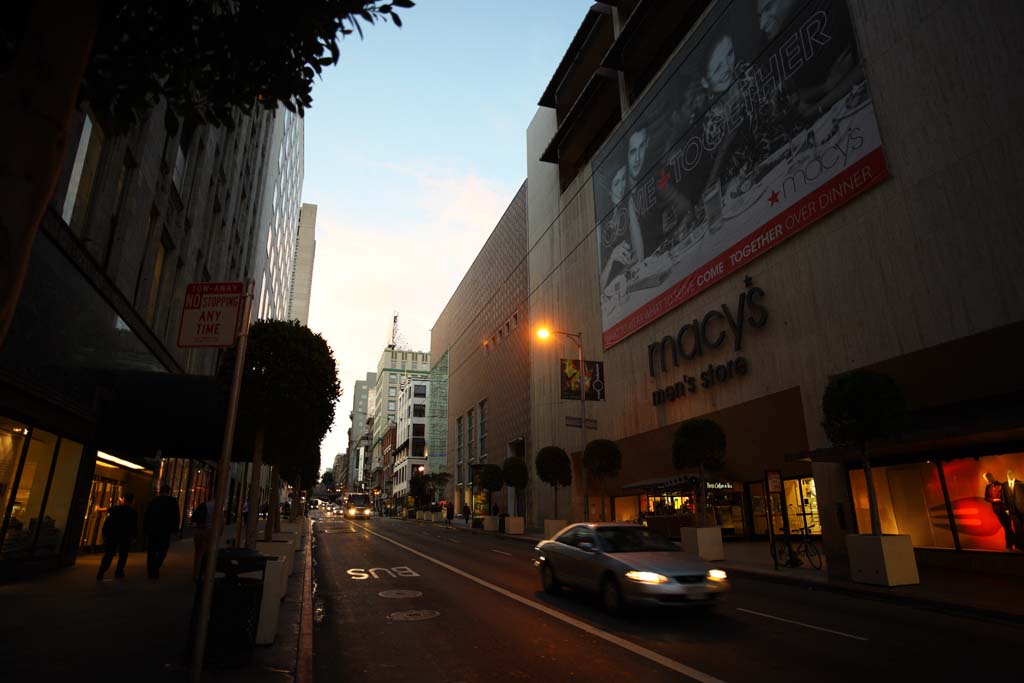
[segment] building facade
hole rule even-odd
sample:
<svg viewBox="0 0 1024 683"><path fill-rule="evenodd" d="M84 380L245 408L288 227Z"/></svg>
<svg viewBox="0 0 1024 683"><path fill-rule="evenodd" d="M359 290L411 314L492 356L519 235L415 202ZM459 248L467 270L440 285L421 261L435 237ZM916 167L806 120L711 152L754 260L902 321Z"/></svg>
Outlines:
<svg viewBox="0 0 1024 683"><path fill-rule="evenodd" d="M349 415L351 425L348 431L348 460L345 467L347 475L339 481L344 483L348 491L355 490L353 486L357 479L357 471L358 445L364 438L368 430L372 414L370 410L375 404L376 373L367 372L364 379L355 381L353 392L353 407Z"/></svg>
<svg viewBox="0 0 1024 683"><path fill-rule="evenodd" d="M258 217L269 134L276 121L273 111L236 116L233 129L185 125L172 137L166 133L162 104L126 134L112 135L101 116L84 106L73 118L66 158L49 209L43 217L16 315L0 353L0 574L7 577L72 563L79 550L95 548L106 509L125 493L132 493L140 509L163 483L178 497L182 519L211 486L211 468L204 459L216 457L216 447L198 454L183 443L162 448L151 442L143 443L131 410L148 419L173 419L172 403L194 384L204 396L217 362L217 350L177 347L178 325L187 284L192 282L245 281L254 277L259 238ZM187 375L199 375L194 382L179 383Z"/></svg>
<svg viewBox="0 0 1024 683"><path fill-rule="evenodd" d="M726 536L763 538L769 525L820 535L833 574L848 572L846 534L869 533L868 497L859 460L831 446L823 429L822 395L831 378L859 368L880 372L894 379L909 403L909 423L900 438L871 446L883 531L910 535L919 561L1020 571L1004 551L1012 536L986 499L986 473L1001 481L1024 468L1023 374L1017 364L1003 362L1024 340L1024 285L1015 274L1024 252L1019 236L1017 155L1023 147L1019 69L1000 52L1024 27L1024 15L989 5L818 0L771 3L720 0L700 3L617 2L609 14L592 8L543 96L527 134L530 316L534 324L581 333L586 359L603 363L601 400L588 401L587 414L597 419L587 438L611 438L622 450L622 471L607 484L607 516L676 530L693 512L693 485L672 466L672 436L683 421L700 416L718 421L727 436L726 461L709 486L715 519ZM599 517L601 494L593 479L583 491L579 431L565 426L580 402L564 398L559 359L574 357L575 347L557 336L530 349L532 446L560 445L573 455L572 518ZM533 521L553 515L550 490L533 488ZM782 472L782 492L765 494L766 471ZM617 69L617 78L594 78L600 65Z"/></svg>
<svg viewBox="0 0 1024 683"><path fill-rule="evenodd" d="M288 303L287 319L297 320L304 325L308 325L308 321L315 255L315 236L317 205L304 203L300 207L298 227L294 252Z"/></svg>
<svg viewBox="0 0 1024 683"><path fill-rule="evenodd" d="M431 357L443 359L447 396L447 471L452 474L447 495L461 511L462 504L471 504L478 513L486 515L486 495L473 486L472 467L483 463L501 465L508 456L523 456L533 451L530 436L530 353L527 276L527 186L524 182L431 329ZM500 496L499 508L511 513L511 497Z"/></svg>
<svg viewBox="0 0 1024 683"><path fill-rule="evenodd" d="M406 381L399 391L396 431L396 439L392 469L394 482L393 495L400 500L409 495L411 478L418 472L424 474L428 473L427 440L427 411L430 393L430 383L428 378L420 377Z"/></svg>

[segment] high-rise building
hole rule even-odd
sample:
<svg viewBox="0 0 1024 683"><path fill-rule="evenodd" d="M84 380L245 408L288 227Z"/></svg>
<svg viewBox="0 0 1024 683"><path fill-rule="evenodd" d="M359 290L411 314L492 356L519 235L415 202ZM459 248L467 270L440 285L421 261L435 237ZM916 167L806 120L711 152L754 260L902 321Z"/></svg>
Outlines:
<svg viewBox="0 0 1024 683"><path fill-rule="evenodd" d="M288 319L289 300L297 239L304 169L304 127L303 118L282 108L275 112L272 128L269 132L268 164L262 185L262 199L260 204L258 221L260 232L257 244L254 277L255 283L254 318Z"/></svg>
<svg viewBox="0 0 1024 683"><path fill-rule="evenodd" d="M426 473L427 458L426 443L427 411L430 389L430 381L426 376L410 377L401 388L398 397L397 428L392 472L393 482L393 495L400 499L409 493L411 479L421 465Z"/></svg>
<svg viewBox="0 0 1024 683"><path fill-rule="evenodd" d="M365 440L369 422L371 416L370 409L374 402L375 389L377 377L375 372L368 372L363 380L356 380L352 394L353 400L353 406L349 416L351 425L348 431L348 442L346 470L345 477L337 481L345 483L347 490L353 490L354 483L360 479L357 475L357 469L358 449L361 441Z"/></svg>
<svg viewBox="0 0 1024 683"><path fill-rule="evenodd" d="M382 353L377 367L375 403L370 406L374 420L373 442L380 440L388 425L397 423L397 408L399 392L412 379L429 383L430 355L425 352L401 350L390 344Z"/></svg>
<svg viewBox="0 0 1024 683"><path fill-rule="evenodd" d="M296 244L293 254L293 262L291 275L287 314L288 320L297 320L304 325L308 325L308 320L315 255L315 231L317 211L317 205L304 203L300 207L298 230L296 236Z"/></svg>
<svg viewBox="0 0 1024 683"><path fill-rule="evenodd" d="M236 114L233 128L194 126L186 122L176 134L168 137L161 104L142 123L119 135L107 127L104 117L83 107L73 116L64 164L47 211L41 221L29 269L8 337L0 347L0 578L72 563L78 551L100 546L105 509L127 491L142 509L159 484L169 484L183 514L213 482L211 468L204 461L188 459L190 445L205 443L198 433L171 449L164 440L177 436L163 426L175 421L209 422L208 413L221 410L204 403L216 367L217 349L181 348L176 343L186 286L194 282L245 281L253 277L255 255L260 250L258 218L271 136L268 134L280 124L281 114L259 110L250 115ZM194 459L216 451L219 436ZM156 458L158 449L172 458Z"/></svg>

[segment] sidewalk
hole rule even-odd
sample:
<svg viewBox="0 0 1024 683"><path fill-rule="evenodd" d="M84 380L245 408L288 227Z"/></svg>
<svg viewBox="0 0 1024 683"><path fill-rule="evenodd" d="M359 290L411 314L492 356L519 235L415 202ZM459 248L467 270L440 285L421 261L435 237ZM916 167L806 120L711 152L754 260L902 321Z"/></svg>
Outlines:
<svg viewBox="0 0 1024 683"><path fill-rule="evenodd" d="M159 580L146 579L146 552L130 552L124 580L113 579L113 565L107 573L107 579L97 583L95 576L101 556L97 554L78 555L75 566L0 587L0 602L5 614L4 638L0 641L0 670L5 680L74 680L80 683L106 681L127 674L155 683L188 681L190 662L185 655L194 588L192 577L193 541L189 538L173 541ZM295 678L303 590L305 555L304 548L296 556L296 571L289 579L288 594L282 604L276 641L272 646L256 647L251 664L240 670L203 672L204 683L291 683Z"/></svg>
<svg viewBox="0 0 1024 683"><path fill-rule="evenodd" d="M820 571L807 567L774 569L767 542L747 542L728 542L724 544L726 559L716 564L736 576L790 584L818 590L825 590L966 616L1024 623L1024 602L1016 598L1020 588L1020 578L1012 576L986 574L933 567L919 567L920 585L888 588L829 578L824 565ZM504 538L534 544L545 538L541 530L528 528L526 535L500 535ZM461 531L496 536L495 532L485 532L480 529L472 529L458 517L452 525ZM405 520L421 524L431 523L415 520Z"/></svg>

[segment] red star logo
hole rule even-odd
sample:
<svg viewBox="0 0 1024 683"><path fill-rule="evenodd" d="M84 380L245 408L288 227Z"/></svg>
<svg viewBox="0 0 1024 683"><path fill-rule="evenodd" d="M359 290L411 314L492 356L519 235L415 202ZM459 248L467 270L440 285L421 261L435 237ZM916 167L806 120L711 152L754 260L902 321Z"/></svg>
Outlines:
<svg viewBox="0 0 1024 683"><path fill-rule="evenodd" d="M669 173L666 169L662 169L661 174L656 184L659 190L664 191L669 181L670 177Z"/></svg>
<svg viewBox="0 0 1024 683"><path fill-rule="evenodd" d="M771 206L773 206L780 201L779 193L773 190L769 198L769 202Z"/></svg>

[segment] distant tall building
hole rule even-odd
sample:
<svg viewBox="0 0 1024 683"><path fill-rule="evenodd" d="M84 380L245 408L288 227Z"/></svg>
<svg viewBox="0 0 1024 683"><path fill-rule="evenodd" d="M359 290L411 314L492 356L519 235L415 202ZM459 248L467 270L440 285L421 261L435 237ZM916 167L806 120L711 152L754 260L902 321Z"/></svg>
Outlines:
<svg viewBox="0 0 1024 683"><path fill-rule="evenodd" d="M347 490L352 490L355 483L361 479L357 474L360 441L364 438L368 430L367 421L371 417L370 408L374 402L374 397L377 375L373 372L368 372L363 380L356 380L353 392L353 408L349 415L351 426L348 432L348 441L346 475L344 479L337 480L345 483Z"/></svg>
<svg viewBox="0 0 1024 683"><path fill-rule="evenodd" d="M409 380L415 379L429 382L430 353L397 349L391 344L383 351L377 366L375 403L371 405L374 428L371 444L381 439L389 424L397 424L397 407L399 393Z"/></svg>
<svg viewBox="0 0 1024 683"><path fill-rule="evenodd" d="M269 164L263 181L258 223L260 232L256 246L254 279L255 283L255 318L288 319L290 290L299 223L299 216L304 169L304 130L302 118L282 108L276 112L270 132Z"/></svg>
<svg viewBox="0 0 1024 683"><path fill-rule="evenodd" d="M317 211L317 205L303 203L300 207L298 229L296 236L291 276L287 315L288 320L297 320L304 325L308 325L308 319L315 254L315 231Z"/></svg>

